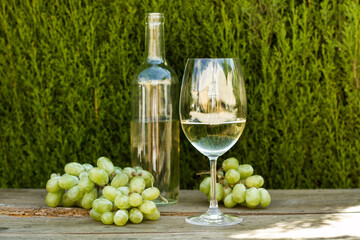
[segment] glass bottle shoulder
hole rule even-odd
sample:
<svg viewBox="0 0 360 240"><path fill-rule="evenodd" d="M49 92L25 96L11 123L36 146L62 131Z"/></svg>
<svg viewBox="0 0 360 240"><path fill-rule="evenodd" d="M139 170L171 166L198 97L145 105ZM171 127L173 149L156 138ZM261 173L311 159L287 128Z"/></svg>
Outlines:
<svg viewBox="0 0 360 240"><path fill-rule="evenodd" d="M173 69L163 62L156 64L145 62L139 66L134 75L133 84L138 84L142 82L150 82L173 85L174 84L179 84L178 79Z"/></svg>

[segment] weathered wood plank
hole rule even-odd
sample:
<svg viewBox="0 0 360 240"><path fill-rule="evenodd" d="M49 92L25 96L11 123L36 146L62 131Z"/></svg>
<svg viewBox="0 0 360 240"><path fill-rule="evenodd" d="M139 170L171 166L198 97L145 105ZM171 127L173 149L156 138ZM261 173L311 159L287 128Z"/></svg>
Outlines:
<svg viewBox="0 0 360 240"><path fill-rule="evenodd" d="M360 212L360 189L320 189L318 190L270 190L272 198L272 203L268 208L262 209L249 209L238 206L232 209L226 209L220 203L220 207L225 213L245 215L258 215L307 214L320 214L331 213L354 212ZM46 191L42 189L0 189L0 215L50 216L87 216L89 211L79 208L65 208L61 207L55 208L51 208L47 207L44 200L46 195ZM187 216L206 211L208 204L207 199L200 191L194 190L182 190L180 196L180 200L178 204L159 208L163 216Z"/></svg>
<svg viewBox="0 0 360 240"><path fill-rule="evenodd" d="M343 213L341 214L316 214L294 215L259 215L245 216L243 223L234 226L224 227L201 227L187 224L182 216L165 216L154 222L146 221L140 224L128 224L123 227L118 227L114 225L104 225L89 218L53 217L22 217L0 216L0 238L13 239L63 239L110 238L153 239L232 239L286 239L290 238L294 239L315 238L328 239L333 238L360 239L360 230L358 226L360 219L360 213Z"/></svg>

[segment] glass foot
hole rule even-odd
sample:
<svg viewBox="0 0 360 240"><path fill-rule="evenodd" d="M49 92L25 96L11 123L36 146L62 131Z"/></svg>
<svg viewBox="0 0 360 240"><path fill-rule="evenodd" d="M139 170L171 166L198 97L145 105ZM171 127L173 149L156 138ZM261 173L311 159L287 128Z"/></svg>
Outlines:
<svg viewBox="0 0 360 240"><path fill-rule="evenodd" d="M188 217L185 219L187 223L204 226L225 226L234 225L242 222L244 220L240 217L233 216L229 215L226 215L221 213L217 214L209 214L209 210L208 212L202 215Z"/></svg>

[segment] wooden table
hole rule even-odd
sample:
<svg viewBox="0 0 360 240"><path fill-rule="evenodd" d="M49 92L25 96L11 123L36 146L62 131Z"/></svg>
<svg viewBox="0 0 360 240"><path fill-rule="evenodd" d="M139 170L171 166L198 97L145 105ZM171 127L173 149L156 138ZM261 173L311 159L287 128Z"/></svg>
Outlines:
<svg viewBox="0 0 360 240"><path fill-rule="evenodd" d="M104 225L91 219L88 215L88 211L80 208L48 208L44 202L46 191L39 189L0 189L0 239L87 239L92 238L163 239L262 239L302 239L306 238L325 239L333 238L342 239L360 239L360 189L314 190L271 190L272 203L267 209L246 209L239 206L228 210L221 205L221 209L226 213L243 216L244 220L242 224L226 227L205 227L190 225L185 222L185 217L205 212L208 205L206 197L200 191L190 190L182 190L179 204L159 208L162 215L158 221L146 221L140 224L133 224L129 223L122 228L115 225Z"/></svg>

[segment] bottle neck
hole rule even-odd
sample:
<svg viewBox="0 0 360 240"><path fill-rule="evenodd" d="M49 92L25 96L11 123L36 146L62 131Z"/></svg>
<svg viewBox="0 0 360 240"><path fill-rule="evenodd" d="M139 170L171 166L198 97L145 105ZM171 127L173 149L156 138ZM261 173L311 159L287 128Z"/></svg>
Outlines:
<svg viewBox="0 0 360 240"><path fill-rule="evenodd" d="M164 30L164 18L163 14L159 13L149 13L146 18L145 44L146 54L145 52L146 62L155 64L164 63L165 61L165 53Z"/></svg>

